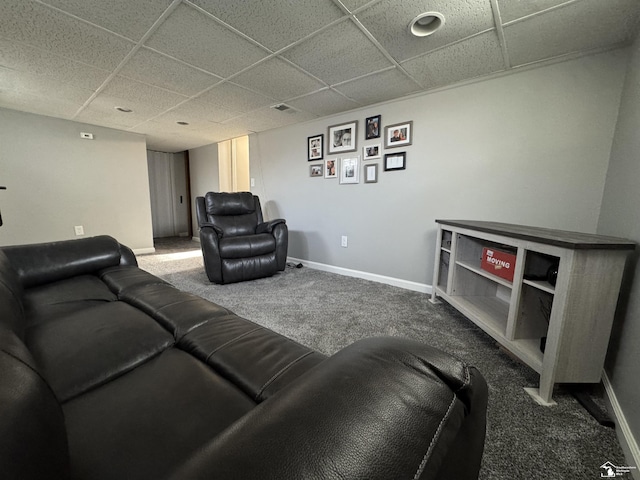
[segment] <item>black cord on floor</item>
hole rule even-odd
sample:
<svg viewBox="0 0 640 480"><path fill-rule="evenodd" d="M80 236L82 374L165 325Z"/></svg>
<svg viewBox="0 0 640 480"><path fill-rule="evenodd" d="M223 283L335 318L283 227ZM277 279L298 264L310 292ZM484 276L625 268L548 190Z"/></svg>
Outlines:
<svg viewBox="0 0 640 480"><path fill-rule="evenodd" d="M594 401L591 394L584 388L576 387L569 388L571 394L600 425L615 429L615 424L606 411L605 411L598 405Z"/></svg>

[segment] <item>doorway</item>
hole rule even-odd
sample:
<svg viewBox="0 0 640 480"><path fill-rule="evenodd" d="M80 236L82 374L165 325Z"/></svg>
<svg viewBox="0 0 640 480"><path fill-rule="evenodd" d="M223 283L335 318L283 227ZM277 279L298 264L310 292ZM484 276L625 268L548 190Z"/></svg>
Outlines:
<svg viewBox="0 0 640 480"><path fill-rule="evenodd" d="M188 152L170 153L147 150L147 156L152 218L153 238L160 238L176 236L191 237L191 217L188 178Z"/></svg>
<svg viewBox="0 0 640 480"><path fill-rule="evenodd" d="M250 191L249 145L249 139L247 135L218 143L219 192L241 192Z"/></svg>

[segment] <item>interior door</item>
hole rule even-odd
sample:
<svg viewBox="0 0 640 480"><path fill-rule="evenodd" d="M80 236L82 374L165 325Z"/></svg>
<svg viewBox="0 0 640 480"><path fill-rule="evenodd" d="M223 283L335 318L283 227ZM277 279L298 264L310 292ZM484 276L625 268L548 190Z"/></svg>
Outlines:
<svg viewBox="0 0 640 480"><path fill-rule="evenodd" d="M153 235L154 238L173 236L190 236L190 207L187 168L187 157L186 152L172 153L147 151Z"/></svg>

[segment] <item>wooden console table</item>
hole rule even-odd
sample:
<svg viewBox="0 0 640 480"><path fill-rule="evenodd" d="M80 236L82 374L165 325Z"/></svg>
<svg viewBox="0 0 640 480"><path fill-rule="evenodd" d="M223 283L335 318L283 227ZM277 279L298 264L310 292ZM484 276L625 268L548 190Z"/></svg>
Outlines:
<svg viewBox="0 0 640 480"><path fill-rule="evenodd" d="M635 248L635 243L625 239L494 222L458 220L437 220L438 228L431 302L438 303L437 297L444 299L540 375L539 388L524 388L541 405L554 405L552 398L555 383L596 383L600 381L627 254ZM512 253L516 256L513 281L506 280L481 268L481 258L484 247ZM554 285L546 279L544 273L557 265L557 279Z"/></svg>

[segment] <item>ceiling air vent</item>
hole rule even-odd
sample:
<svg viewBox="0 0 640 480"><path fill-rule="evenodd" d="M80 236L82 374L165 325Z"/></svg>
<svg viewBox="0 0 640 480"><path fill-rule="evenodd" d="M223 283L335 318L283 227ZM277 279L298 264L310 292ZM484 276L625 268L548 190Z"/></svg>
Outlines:
<svg viewBox="0 0 640 480"><path fill-rule="evenodd" d="M272 108L273 108L280 111L286 111L291 109L291 107L285 104L276 104L278 105L273 105Z"/></svg>

